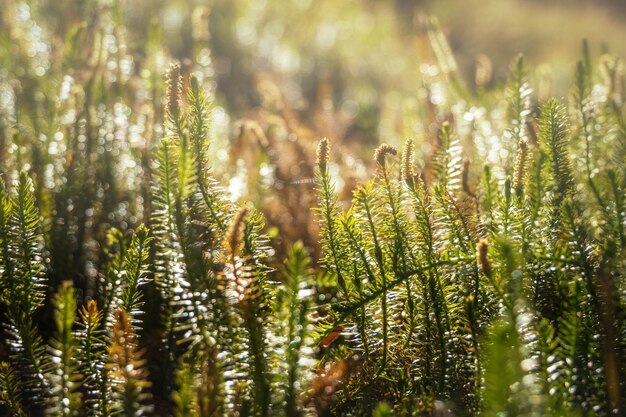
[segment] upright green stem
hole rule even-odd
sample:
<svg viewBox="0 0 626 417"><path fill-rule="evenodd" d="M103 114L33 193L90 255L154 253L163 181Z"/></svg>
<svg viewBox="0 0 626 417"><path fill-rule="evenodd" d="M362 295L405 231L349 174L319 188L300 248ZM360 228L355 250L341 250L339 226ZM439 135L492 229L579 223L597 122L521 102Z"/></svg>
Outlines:
<svg viewBox="0 0 626 417"><path fill-rule="evenodd" d="M381 275L383 292L382 293L381 304L383 319L383 357L381 363L381 370L386 365L388 348L388 339L387 294L387 278L384 265L383 253L378 239L369 203L366 198L363 198L363 202L374 244L375 258Z"/></svg>
<svg viewBox="0 0 626 417"><path fill-rule="evenodd" d="M330 179L328 169L326 168L320 170L320 174L322 197L322 212L327 231L329 248L330 250L333 263L333 267L337 276L339 286L343 291L345 296L348 297L348 293L344 278L341 271L338 254L337 232L335 228L335 222L333 218L332 186L330 183Z"/></svg>

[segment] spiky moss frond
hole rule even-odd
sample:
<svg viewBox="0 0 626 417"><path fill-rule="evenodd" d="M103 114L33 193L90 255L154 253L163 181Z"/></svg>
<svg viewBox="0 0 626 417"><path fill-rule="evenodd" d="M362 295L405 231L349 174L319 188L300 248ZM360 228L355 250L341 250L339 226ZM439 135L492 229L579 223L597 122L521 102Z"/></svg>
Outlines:
<svg viewBox="0 0 626 417"><path fill-rule="evenodd" d="M0 362L0 403L2 403L14 417L24 417L27 415L21 405L22 399L21 385L18 374L14 368L8 362Z"/></svg>
<svg viewBox="0 0 626 417"><path fill-rule="evenodd" d="M175 195L177 187L177 172L174 148L169 140L165 139L160 142L156 155L156 166L154 178L153 191L153 196L155 208L152 220L157 226L155 228L158 233L164 234L163 238L170 239L175 238L178 233L176 219Z"/></svg>
<svg viewBox="0 0 626 417"><path fill-rule="evenodd" d="M263 226L262 218L258 212L245 212L235 218L231 227L234 233L229 233L230 240L228 244L230 248L240 248L241 256L231 256L231 261L224 269L224 286L236 314L239 318L245 331L245 345L241 347L248 363L247 369L240 369L241 373L247 377L252 389L252 411L255 415L265 417L269 414L271 401L270 371L267 360L269 354L267 336L268 290L265 277L268 270L264 263L268 248L264 246L265 239L261 233Z"/></svg>
<svg viewBox="0 0 626 417"><path fill-rule="evenodd" d="M111 228L106 235L106 241L103 250L103 259L102 272L96 279L93 297L97 306L99 306L104 318L106 325L109 329L112 327L113 319L113 313L117 304L122 297L124 286L122 285L123 279L123 266L127 248L127 240L122 232L115 228Z"/></svg>
<svg viewBox="0 0 626 417"><path fill-rule="evenodd" d="M149 391L150 383L147 378L148 372L145 366L146 362L141 351L138 347L138 341L128 314L123 310L119 309L114 312L115 319L111 337L111 345L109 349L109 360L107 365L109 380L112 391L111 415L133 417L147 415L151 409L146 403L150 396Z"/></svg>
<svg viewBox="0 0 626 417"><path fill-rule="evenodd" d="M318 171L317 169L319 207L316 209L321 230L321 244L323 248L323 263L336 277L338 286L345 294L348 290L346 280L350 269L345 261L347 256L344 236L341 233L337 221L337 216L340 212L338 200L330 174L328 166L329 162L330 145L328 139L324 138L318 145L317 154L317 159Z"/></svg>
<svg viewBox="0 0 626 417"><path fill-rule="evenodd" d="M601 299L597 253L597 245L590 236L588 227L576 204L567 203L563 204L563 232L565 233L568 249L563 248L571 262L570 266L564 268L565 281L561 284L565 286L564 297L564 311L561 320L574 320L573 316L579 315L576 325L578 329L577 333L580 338L574 337L566 343L573 350L572 354L581 362L572 372L571 376L575 378L578 392L573 403L583 408L586 403L606 404L609 393L607 382L607 372L602 354L612 343L606 338L611 329L602 319L607 306ZM602 412L609 412L606 407ZM565 325L563 329L570 327Z"/></svg>
<svg viewBox="0 0 626 417"><path fill-rule="evenodd" d="M571 164L568 152L568 135L567 118L564 108L558 101L553 99L543 106L541 114L541 140L546 153L549 157L551 171L551 175L553 183L554 203L556 209L573 190L573 180Z"/></svg>
<svg viewBox="0 0 626 417"><path fill-rule="evenodd" d="M153 196L155 208L152 219L152 227L155 238L155 280L161 291L166 303L170 303L169 299L177 296L183 289L189 285L185 275L185 267L179 239L179 232L176 221L174 197L176 180L173 149L169 142L164 140L159 146L157 154L157 161L158 165L153 186ZM168 305L167 310L172 307Z"/></svg>
<svg viewBox="0 0 626 417"><path fill-rule="evenodd" d="M394 277L403 275L418 265L418 258L415 245L410 236L411 231L409 223L409 212L406 208L407 196L401 182L386 175L376 178L377 197L379 208L384 214L381 219L381 235L385 241L385 245L392 254L391 259L391 271ZM407 347L412 338L415 325L415 299L412 288L412 279L407 279L404 284L405 293L392 298L395 302L390 307L393 315L400 314L405 316L403 322L396 325L404 331L406 339L403 347ZM411 156L409 151L409 155L403 155L401 171L409 171L405 175L411 176L411 181L413 181Z"/></svg>
<svg viewBox="0 0 626 417"><path fill-rule="evenodd" d="M189 355L201 346L208 346L216 343L225 350L230 343L234 343L233 328L215 272L220 269L221 253L220 246L226 232L227 223L232 211L215 182L209 175L208 141L210 104L197 79L191 76L189 91L185 92L181 84L177 85L179 95L186 96L189 106L184 112L179 102L179 109L170 112L166 124L170 131L168 138L162 140L157 153L157 166L153 191L156 209L153 218L155 235L158 239L156 250L156 280L164 302L162 309L162 321L165 326L163 342L166 353L163 358L163 367L167 382L166 392L179 392L183 387L176 387L174 376L177 368L185 355ZM167 77L172 80L180 78L175 67Z"/></svg>
<svg viewBox="0 0 626 417"><path fill-rule="evenodd" d="M237 259L235 264L226 265L224 278L226 290L232 308L233 322L240 326L243 334L231 335L228 350L236 361L230 364L236 374L243 376L246 388L242 385L240 389L249 389L248 395L252 398L251 403L254 409L254 415L268 416L270 404L270 376L267 362L268 350L268 345L265 325L266 321L266 313L265 296L261 290L260 283L257 277L255 269L252 265L246 265L241 259Z"/></svg>
<svg viewBox="0 0 626 417"><path fill-rule="evenodd" d="M500 282L506 294L505 308L501 317L492 324L489 334L490 339L484 352L485 369L483 391L483 407L486 415L497 415L504 413L513 415L544 416L547 412L547 390L544 384L542 363L545 359L541 345L538 340L540 334L539 325L534 312L529 306L525 295L522 291L523 272L519 268L521 254L518 247L510 239L502 237L495 241L495 261Z"/></svg>
<svg viewBox="0 0 626 417"><path fill-rule="evenodd" d="M424 323L418 332L416 348L423 353L425 358L424 365L420 371L425 380L424 386L436 387L429 391L433 393L437 391L442 392L445 382L444 373L446 369L447 357L447 323L446 319L449 299L447 295L448 287L444 282L440 268L447 261L441 257L437 226L431 195L421 178L417 177L415 181L409 187L410 199L409 199L415 218L412 228L411 239L415 241L419 257L423 259L422 263L416 270L419 281L419 292L421 301L418 305L418 320Z"/></svg>
<svg viewBox="0 0 626 417"><path fill-rule="evenodd" d="M11 301L12 305L17 302L22 313L30 316L43 305L46 290L45 269L43 251L43 239L39 225L40 218L38 210L35 205L34 188L32 181L25 172L21 172L18 180L12 217L12 226L9 235L13 243L14 263L16 267L16 298Z"/></svg>
<svg viewBox="0 0 626 417"><path fill-rule="evenodd" d="M285 282L277 296L273 309L278 317L275 329L279 331L273 338L280 341L273 359L275 365L280 371L275 377L275 383L278 387L280 394L282 406L282 414L286 416L294 416L302 413L302 397L311 375L306 370L313 362L312 356L311 321L308 311L311 304L311 279L313 274L309 257L304 246L300 243L296 243L289 251L282 274L285 278Z"/></svg>
<svg viewBox="0 0 626 417"><path fill-rule="evenodd" d="M11 362L16 368L20 376L20 382L23 388L25 397L29 399L29 403L24 405L26 409L34 409L45 404L49 391L48 381L43 376L50 371L50 363L46 354L46 348L38 330L30 320L18 321L13 324L9 318L9 322L6 327L6 331L9 340L10 356Z"/></svg>
<svg viewBox="0 0 626 417"><path fill-rule="evenodd" d="M365 292L377 282L376 265L371 253L368 249L361 230L357 225L354 214L351 210L340 216L339 222L347 238L349 247L353 254L353 269L350 276L351 290L353 289L359 299L364 298ZM360 346L355 347L355 350L363 352L365 360L369 360L369 331L368 333L369 321L366 306L361 306L357 326L357 333L360 340ZM347 297L347 301L351 297ZM333 325L330 329L334 329Z"/></svg>
<svg viewBox="0 0 626 417"><path fill-rule="evenodd" d="M175 145L169 139L163 139L160 144L157 153L157 167L153 186L154 212L152 221L155 238L155 280L163 301L161 309L161 321L165 328L162 338L164 353L162 360L162 365L168 387L164 387L166 392L174 386L174 373L186 349L191 345L199 343L208 337L211 329L209 313L213 313L216 328L224 315L217 312L218 302L214 287L206 282L206 269L202 259L202 250L190 242L192 226L186 223L187 215L182 213L187 202L181 197L178 185L180 178L178 174L180 159ZM213 306L215 311L206 311L207 297L214 298Z"/></svg>
<svg viewBox="0 0 626 417"><path fill-rule="evenodd" d="M141 224L134 232L124 260L124 270L125 276L124 289L120 303L121 308L127 311L135 328L139 328L141 325L140 315L142 314L141 308L143 305L142 296L140 288L149 282L148 258L149 256L151 239L148 235L148 229Z"/></svg>
<svg viewBox="0 0 626 417"><path fill-rule="evenodd" d="M526 154L528 141L527 120L530 115L531 99L532 90L529 85L528 80L528 69L521 54L515 58L510 67L510 78L507 93L509 103L508 110L508 117L510 121L510 127L507 132L509 142L505 143L506 148L511 156L517 148L514 168L514 172L510 171L511 160L506 161L505 166L505 173L508 175L513 175L515 193L521 193L523 181L523 175L526 159Z"/></svg>
<svg viewBox="0 0 626 417"><path fill-rule="evenodd" d="M461 381L465 384L476 384L472 379L479 361L473 352L478 342L475 338L479 331L479 322L482 318L485 302L480 290L480 277L475 261L475 245L478 235L475 218L463 201L455 199L451 193L441 184L437 184L433 190L434 201L433 203L436 219L434 227L437 237L436 248L448 258L470 260L473 262L456 262L441 268L440 275L431 287L431 297L437 307L439 316L437 325L441 352L440 365L443 370L439 380L440 395L447 395L462 388L456 385ZM471 392L463 396L464 407L475 408L477 400ZM458 374L457 379L453 380L449 378L449 374Z"/></svg>
<svg viewBox="0 0 626 417"><path fill-rule="evenodd" d="M172 215L178 232L178 236L187 266L196 262L190 254L191 243L187 240L190 220L189 216L194 204L192 200L195 192L197 171L192 148L189 142L189 132L187 128L187 120L182 111L181 101L184 94L180 66L172 63L167 75L168 86L166 119L165 126L169 131L165 138L161 142L159 152L159 164L164 163L163 171L159 172L158 176L166 178L158 178L164 187L162 193L170 193L166 197L171 199Z"/></svg>
<svg viewBox="0 0 626 417"><path fill-rule="evenodd" d="M8 346L12 362L18 369L22 386L35 405L43 404L49 392L47 381L44 377L49 368L49 361L45 354L45 347L33 319L33 315L44 303L46 286L43 250L43 239L39 225L40 215L35 205L33 183L26 173L21 172L17 184L12 204L5 191L0 192L2 216L9 214L9 222L5 224L6 236L2 236L4 252L3 257L3 280L7 278L8 282L4 281L3 287L8 288L11 299L3 299L7 316L6 331L9 337Z"/></svg>
<svg viewBox="0 0 626 417"><path fill-rule="evenodd" d="M209 144L208 138L209 134L208 120L211 110L211 106L203 89L196 77L190 77L189 104L190 108L189 115L189 126L191 146L194 155L195 175L200 195L209 219L208 229L214 236L214 241L218 242L222 238L226 228L229 211L221 189L216 185L215 180L209 176L210 169L208 152Z"/></svg>
<svg viewBox="0 0 626 417"><path fill-rule="evenodd" d="M77 414L81 403L78 391L80 376L77 372L77 344L73 330L76 312L76 294L71 282L65 281L55 295L54 300L54 320L57 328L56 333L50 343L50 354L52 358L52 372L47 376L50 382L51 396L48 409L51 415L66 417L72 416Z"/></svg>
<svg viewBox="0 0 626 417"><path fill-rule="evenodd" d="M167 226L157 224L155 235L155 282L162 298L161 313L161 321L164 326L162 338L163 347L162 364L163 372L171 378L179 360L187 345L197 343L206 331L205 326L208 319L193 299L193 293L188 280L183 256L175 233L167 233ZM164 239L167 235L173 237L169 241ZM171 383L171 379L167 379L166 382Z"/></svg>
<svg viewBox="0 0 626 417"><path fill-rule="evenodd" d="M597 333L597 323L591 322L592 317L580 311L580 305L585 304L586 298L580 282L574 282L569 286L562 314L551 333L553 337L548 346L549 352L547 372L550 389L550 393L554 396L554 402L557 407L582 412L590 404L594 404L594 412L603 415L608 415L607 387L605 377L605 372L602 368L601 349L597 344L601 336L591 336Z"/></svg>
<svg viewBox="0 0 626 417"><path fill-rule="evenodd" d="M177 185L178 180L175 148L169 140L163 139L159 145L156 159L157 163L153 188L153 197L155 209L152 219L154 233L157 238L156 245L156 279L158 284L164 287L165 291L172 290L178 286L184 287L188 286L185 268L185 261L180 237L185 235L185 229L181 230L177 214Z"/></svg>
<svg viewBox="0 0 626 417"><path fill-rule="evenodd" d="M106 336L102 325L105 317L103 311L99 310L96 301L91 300L78 311L79 318L74 336L77 343L76 351L77 365L77 371L83 376L80 382L83 395L83 401L86 415L95 417L104 416L109 408L110 402L110 391L107 382L107 370L105 366L107 359Z"/></svg>
<svg viewBox="0 0 626 417"><path fill-rule="evenodd" d="M375 194L377 209L386 214L381 217L381 234L393 254L392 264L395 275L404 273L410 269L415 260L413 249L413 242L409 241L408 213L404 208L404 204L406 199L405 190L397 179L393 178L388 175L375 179Z"/></svg>
<svg viewBox="0 0 626 417"><path fill-rule="evenodd" d="M267 301L275 296L276 287L268 280L268 275L275 270L268 265L270 257L273 252L268 235L265 232L265 220L263 214L259 211L255 209L251 209L246 217L244 222L243 237L242 257L244 264L253 266L260 286L265 298L263 302Z"/></svg>
<svg viewBox="0 0 626 417"><path fill-rule="evenodd" d="M391 279L386 263L390 261L386 259L379 233L379 219L381 214L378 210L374 210L375 200L373 184L370 182L367 186L360 188L355 191L355 199L361 211L362 221L362 225L367 232L368 239L371 243L371 251L376 267L379 287L382 291L380 296L381 308L380 326L382 330L382 350L380 362L381 369L385 367L389 350L389 313L387 305L388 301L388 283ZM381 175L387 175L384 167ZM382 166L378 157L379 167ZM382 159L386 155L382 152Z"/></svg>
<svg viewBox="0 0 626 417"><path fill-rule="evenodd" d="M226 263L220 278L219 294L220 300L228 301L219 320L225 324L218 329L218 345L225 353L225 361L219 367L228 380L240 380L236 385L229 383L230 388L225 390L225 406L229 409L236 409L239 405L236 398L244 392L255 400L250 403L254 415L268 415L270 404L270 383L271 379L268 359L270 355L268 327L269 300L273 298L275 284L270 284L267 279L267 275L270 270L265 263L269 253L268 238L263 234L264 224L263 218L259 212L243 207L232 220L229 230L224 241L224 251L223 258Z"/></svg>
<svg viewBox="0 0 626 417"><path fill-rule="evenodd" d="M187 92L179 84L179 93L187 98L189 106L186 112L179 112L179 119L170 116L169 124L174 124L176 128L167 139L162 140L158 155L159 166L154 192L158 205L156 220L160 223L164 233L170 234L173 245L169 246L173 253L184 262L185 276L180 278L186 280L189 285L189 290L185 295L197 311L195 315L200 324L195 329L196 334L201 326L206 333L208 324L207 317L198 314L202 304L207 302L203 293L210 293L213 298L217 281L211 270L215 262L214 249L219 245L226 230L226 223L231 211L220 190L209 175L208 156L208 117L210 109L206 95L195 77L191 77L190 82L191 88ZM181 78L175 71L168 78ZM179 261L171 259L174 264Z"/></svg>

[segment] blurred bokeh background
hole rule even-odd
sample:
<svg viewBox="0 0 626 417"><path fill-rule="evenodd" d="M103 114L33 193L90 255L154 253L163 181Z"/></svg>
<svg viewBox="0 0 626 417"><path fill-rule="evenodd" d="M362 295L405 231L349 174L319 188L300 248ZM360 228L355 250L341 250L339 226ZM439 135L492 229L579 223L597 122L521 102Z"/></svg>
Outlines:
<svg viewBox="0 0 626 417"><path fill-rule="evenodd" d="M424 57L419 42L424 28L420 21L423 16L435 16L439 21L465 78L473 81L477 67L491 66L493 80L498 81L505 76L508 64L518 52L524 53L531 64L540 63L546 65L539 69L554 80L557 93L568 84L564 79L572 76L572 62L578 57L580 41L585 37L596 50L609 50L621 57L626 50L626 2L618 0L265 0L42 0L25 2L45 15L47 25L63 40L74 24L102 18L102 9L115 8L115 18L126 25L129 52L135 59L149 53L149 40L158 35L160 44L175 58L202 62L202 51L194 50L205 41L213 56L219 91L229 106L237 109L257 104L251 85L253 74L281 77L281 86L288 99L297 105L300 100L310 100L320 79L332 79L335 95L362 87L380 91L387 87L410 90L415 87L414 78ZM16 0L4 1L19 4Z"/></svg>

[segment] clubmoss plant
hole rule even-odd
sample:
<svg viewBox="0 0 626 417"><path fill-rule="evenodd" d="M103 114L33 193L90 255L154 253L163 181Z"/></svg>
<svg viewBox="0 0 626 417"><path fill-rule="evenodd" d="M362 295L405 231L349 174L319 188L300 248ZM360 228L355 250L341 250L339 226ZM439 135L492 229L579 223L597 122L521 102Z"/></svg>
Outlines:
<svg viewBox="0 0 626 417"><path fill-rule="evenodd" d="M467 84L435 20L424 21L433 56L410 111L400 112L397 129L414 137L402 142L391 123L376 125L396 109L365 105L345 123L345 109L334 112L335 92L319 79L319 109L304 117L272 81L251 77L236 86L215 85L211 73L224 80L224 60L214 72L206 41L223 48L222 40L207 36L208 10L194 7L189 43L199 63L182 58L168 67L159 27L151 27L145 52L128 43L120 2L86 2L76 19L94 23L56 30L68 39L64 43L35 22L44 16L10 5L0 19L10 30L0 36L0 228L0 414L16 416L340 416L388 415L527 416L623 416L626 396L626 136L624 81L617 59L605 55L596 61L585 42L569 99L537 99L535 72L520 55L514 59L504 87L483 77L476 89ZM220 92L241 90L258 102L241 114L241 103L228 110L220 108ZM224 15L211 16L211 24L227 25L236 20L237 2L215 2ZM216 121L240 118L231 149L222 149L226 137ZM236 59L229 69L244 72Z"/></svg>

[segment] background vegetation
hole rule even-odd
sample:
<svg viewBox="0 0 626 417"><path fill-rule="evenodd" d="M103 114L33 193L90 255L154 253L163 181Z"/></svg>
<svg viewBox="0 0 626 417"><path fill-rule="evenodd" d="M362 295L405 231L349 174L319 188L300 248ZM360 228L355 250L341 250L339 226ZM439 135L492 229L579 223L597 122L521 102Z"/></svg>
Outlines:
<svg viewBox="0 0 626 417"><path fill-rule="evenodd" d="M548 5L533 1L238 1L7 1L0 10L0 389L0 415L162 415L166 416L433 415L623 415L626 392L626 281L626 131L621 44L612 44L626 29L621 2L553 2Z"/></svg>

